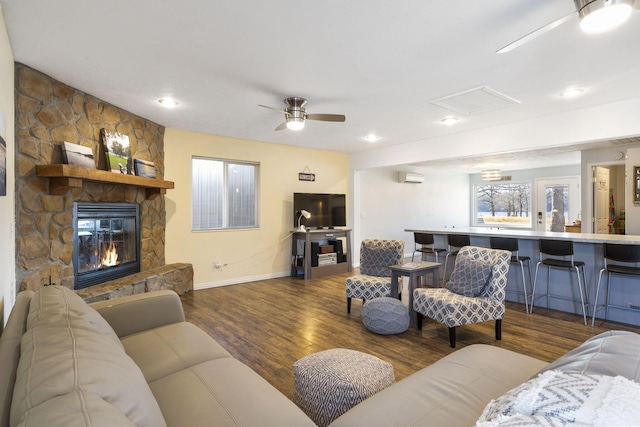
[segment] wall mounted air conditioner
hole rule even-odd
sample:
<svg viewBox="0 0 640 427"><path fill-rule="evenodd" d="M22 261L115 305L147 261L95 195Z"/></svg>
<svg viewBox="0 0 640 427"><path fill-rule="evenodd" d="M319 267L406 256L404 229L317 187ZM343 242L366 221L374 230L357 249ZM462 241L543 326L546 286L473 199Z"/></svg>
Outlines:
<svg viewBox="0 0 640 427"><path fill-rule="evenodd" d="M422 174L407 172L399 172L399 182L404 183L420 183L424 182L424 175Z"/></svg>

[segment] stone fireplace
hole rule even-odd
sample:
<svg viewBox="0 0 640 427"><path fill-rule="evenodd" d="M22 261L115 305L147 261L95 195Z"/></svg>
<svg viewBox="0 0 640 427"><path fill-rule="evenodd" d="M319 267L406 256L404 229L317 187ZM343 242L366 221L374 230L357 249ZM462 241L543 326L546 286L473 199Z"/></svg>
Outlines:
<svg viewBox="0 0 640 427"><path fill-rule="evenodd" d="M75 202L74 207L74 235L73 239L74 247L73 257L74 275L74 289L81 289L140 272L140 229L139 209L137 204L121 203L85 203Z"/></svg>
<svg viewBox="0 0 640 427"><path fill-rule="evenodd" d="M164 178L164 127L66 85L25 65L16 63L16 269L17 291L26 289L35 290L48 283L75 288L74 235L74 207L76 203L116 204L125 203L137 205L139 210L139 272L131 274L140 280L139 275L165 269L165 237L166 213L164 196L148 197L146 189L135 186L86 181L79 187L70 189L63 194L51 193L49 179L36 176L36 166L62 164L61 142L66 141L92 148L98 169L103 168L105 158L100 146L100 129L104 128L128 135L134 157L154 162L158 180ZM111 233L116 237L118 226L114 224ZM101 284L86 289L100 288ZM103 231L100 226L98 235Z"/></svg>

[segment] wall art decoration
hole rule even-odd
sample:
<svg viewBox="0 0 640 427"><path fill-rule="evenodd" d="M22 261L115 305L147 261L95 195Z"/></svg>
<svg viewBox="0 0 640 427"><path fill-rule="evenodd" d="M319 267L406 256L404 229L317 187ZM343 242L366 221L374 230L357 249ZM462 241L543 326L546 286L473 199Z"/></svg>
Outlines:
<svg viewBox="0 0 640 427"><path fill-rule="evenodd" d="M3 137L0 135L0 196L6 196L7 192L6 183L6 164L7 150L6 143Z"/></svg>
<svg viewBox="0 0 640 427"><path fill-rule="evenodd" d="M64 163L71 165L80 166L88 168L95 169L96 167L92 148L79 145L65 141L61 143Z"/></svg>
<svg viewBox="0 0 640 427"><path fill-rule="evenodd" d="M100 131L101 142L105 153L106 159L107 170L118 173L132 175L132 165L130 141L128 136L117 132L108 130L103 128Z"/></svg>

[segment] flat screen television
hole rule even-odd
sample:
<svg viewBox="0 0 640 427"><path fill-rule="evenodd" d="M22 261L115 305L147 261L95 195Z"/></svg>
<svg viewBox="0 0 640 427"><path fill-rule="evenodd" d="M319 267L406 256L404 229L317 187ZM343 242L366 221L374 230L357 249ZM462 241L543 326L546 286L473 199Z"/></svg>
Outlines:
<svg viewBox="0 0 640 427"><path fill-rule="evenodd" d="M294 193L293 198L294 218L294 228L297 228L298 224L299 214L296 213L302 210L307 210L311 215L310 219L302 217L301 224L309 228L327 228L342 227L346 226L346 198L345 194L298 193Z"/></svg>

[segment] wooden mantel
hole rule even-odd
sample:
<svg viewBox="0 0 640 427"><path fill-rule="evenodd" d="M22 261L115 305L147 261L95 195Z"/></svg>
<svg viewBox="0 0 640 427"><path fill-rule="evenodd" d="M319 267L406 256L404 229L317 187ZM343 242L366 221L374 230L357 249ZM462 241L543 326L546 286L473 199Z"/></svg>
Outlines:
<svg viewBox="0 0 640 427"><path fill-rule="evenodd" d="M114 172L87 168L78 166L63 164L53 164L51 165L36 165L36 174L38 177L49 178L49 194L56 195L65 195L70 188L81 188L84 181L88 181L135 186L145 188L147 199L152 199L162 194L166 194L166 189L174 189L174 182L130 175L120 174Z"/></svg>

